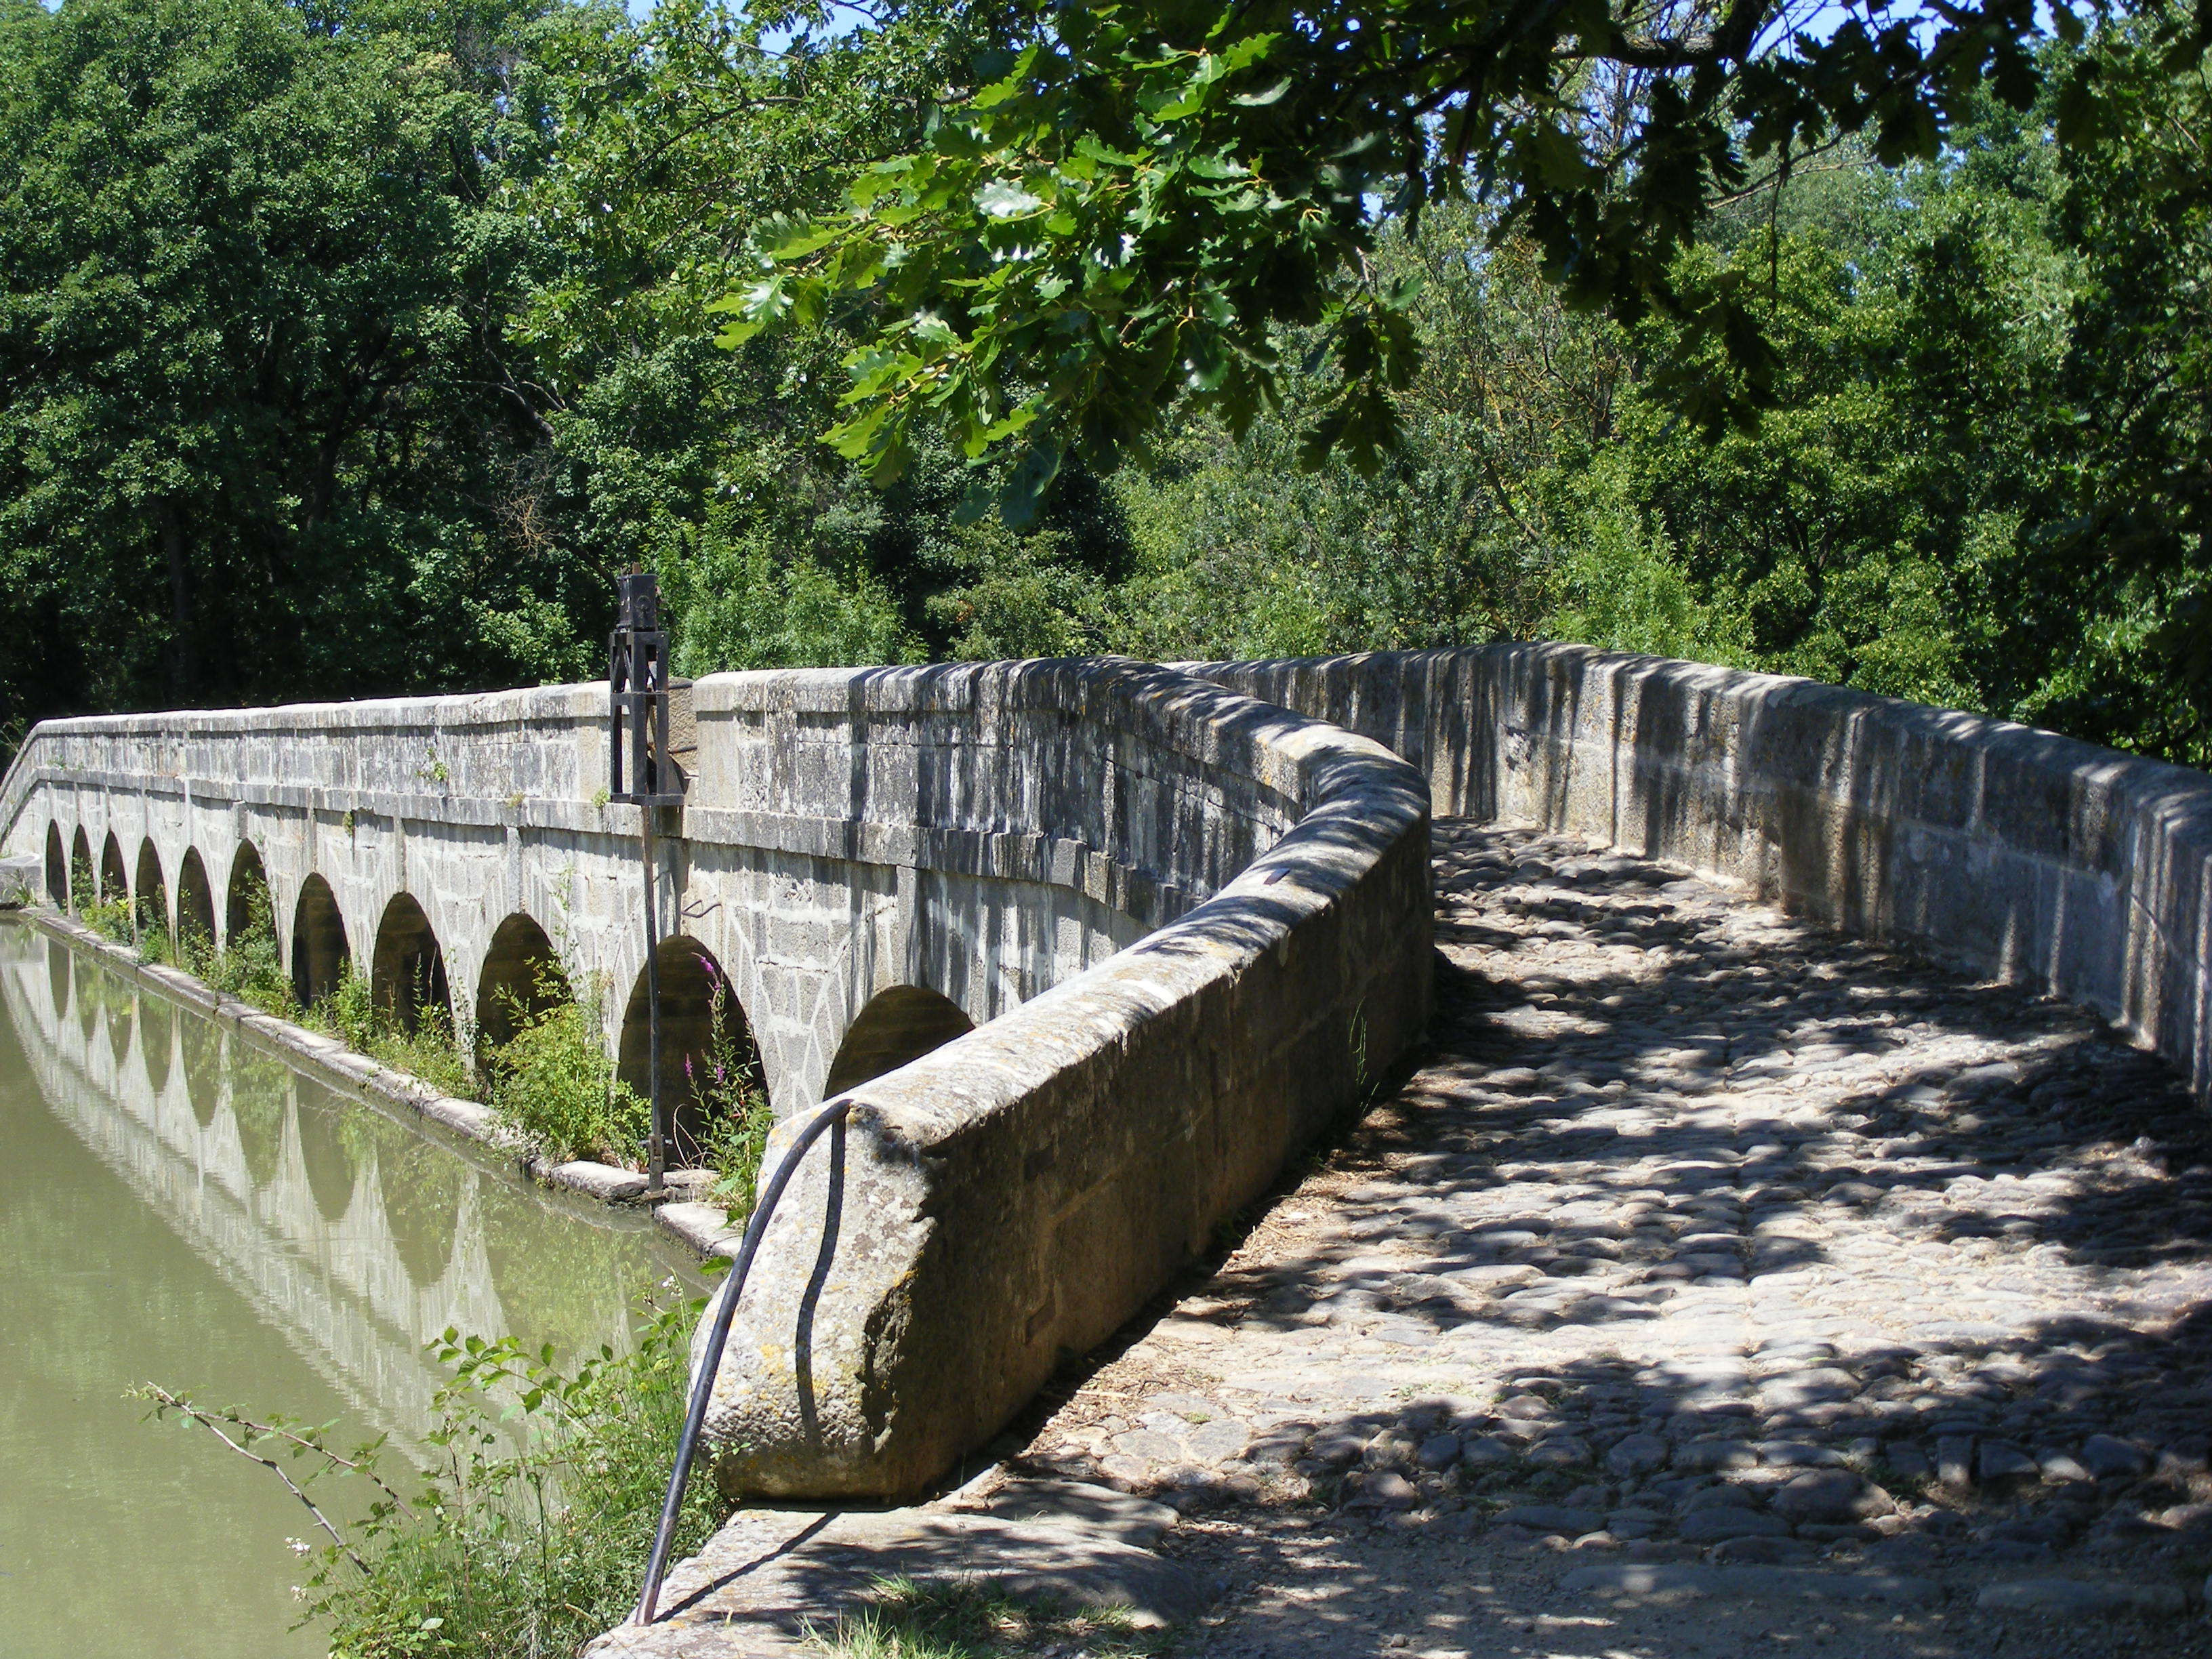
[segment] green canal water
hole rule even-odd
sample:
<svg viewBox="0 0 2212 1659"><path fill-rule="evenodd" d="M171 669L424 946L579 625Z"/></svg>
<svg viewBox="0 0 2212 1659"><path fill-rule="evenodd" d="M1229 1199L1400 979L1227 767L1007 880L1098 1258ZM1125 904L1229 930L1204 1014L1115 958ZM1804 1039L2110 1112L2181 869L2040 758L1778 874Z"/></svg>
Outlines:
<svg viewBox="0 0 2212 1659"><path fill-rule="evenodd" d="M440 1375L422 1346L449 1326L576 1349L628 1342L638 1295L688 1267L646 1225L538 1193L502 1170L318 1085L196 1013L157 997L22 924L0 921L0 1654L20 1659L294 1659L323 1651L291 1594L304 1571L286 1540L311 1535L312 1521L270 1475L226 1451L203 1431L153 1425L125 1391L149 1379L212 1404L238 1404L339 1426L348 1445L385 1433L401 1455L420 1452Z"/></svg>

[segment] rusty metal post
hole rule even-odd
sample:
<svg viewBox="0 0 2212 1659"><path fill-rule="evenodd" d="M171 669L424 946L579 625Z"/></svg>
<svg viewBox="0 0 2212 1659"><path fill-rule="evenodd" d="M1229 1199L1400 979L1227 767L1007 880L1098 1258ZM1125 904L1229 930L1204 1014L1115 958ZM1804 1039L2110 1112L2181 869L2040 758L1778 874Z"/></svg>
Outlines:
<svg viewBox="0 0 2212 1659"><path fill-rule="evenodd" d="M618 617L610 644L610 800L638 805L645 913L648 1040L648 1194L657 1197L664 1189L667 1149L672 1139L663 1096L661 1072L661 1022L654 836L656 811L684 799L682 774L669 755L670 688L666 633L660 627L656 577L651 573L635 571L617 577Z"/></svg>

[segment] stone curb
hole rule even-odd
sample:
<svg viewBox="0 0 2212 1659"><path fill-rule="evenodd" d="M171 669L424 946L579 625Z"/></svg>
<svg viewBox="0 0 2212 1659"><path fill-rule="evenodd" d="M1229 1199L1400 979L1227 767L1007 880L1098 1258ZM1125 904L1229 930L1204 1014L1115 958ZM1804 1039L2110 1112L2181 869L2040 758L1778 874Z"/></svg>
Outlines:
<svg viewBox="0 0 2212 1659"><path fill-rule="evenodd" d="M511 1159L518 1174L609 1206L632 1206L643 1197L647 1179L637 1173L583 1159L555 1164L526 1153L520 1139L501 1126L483 1103L439 1094L416 1079L357 1054L338 1040L276 1017L220 992L179 969L150 962L48 906L25 906L15 912L33 927L165 997L203 1013L339 1091L434 1123L457 1136ZM671 1198L653 1211L658 1229L705 1257L733 1254L741 1232L729 1228L721 1209L681 1196L705 1189L705 1171L672 1171Z"/></svg>

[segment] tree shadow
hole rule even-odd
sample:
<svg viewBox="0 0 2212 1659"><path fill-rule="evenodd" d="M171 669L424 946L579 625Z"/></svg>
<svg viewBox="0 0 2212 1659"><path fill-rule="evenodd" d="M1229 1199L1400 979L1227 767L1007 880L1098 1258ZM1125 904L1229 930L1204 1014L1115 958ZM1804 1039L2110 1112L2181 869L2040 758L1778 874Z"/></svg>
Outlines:
<svg viewBox="0 0 2212 1659"><path fill-rule="evenodd" d="M1436 828L1440 970L1433 1050L1421 1069L1352 1127L1310 1179L1285 1185L1252 1231L1052 1389L1023 1424L1023 1469L1105 1480L1197 1508L1254 1513L1257 1571L1295 1571L1294 1553L1267 1554L1290 1520L1553 1541L1580 1560L1644 1559L2002 1575L2061 1559L2180 1583L2212 1565L2212 1125L2170 1066L2130 1047L2093 1014L1747 906L1669 866L1523 833L1440 819ZM1372 1409L1311 1395L1253 1398L1236 1358L1316 1330L1371 1353ZM1144 1352L1166 1306L1244 1347L1184 1347L1222 1373L1221 1387L1167 1387L1104 1414L1085 1380ZM1957 1295L1885 1324L1875 1316L1887 1274L1903 1309L1933 1284ZM1443 1355L1468 1377L1463 1393L1421 1395ZM1708 1327L1698 1341L1667 1342L1677 1316ZM1518 1334L1552 1339L1512 1358Z"/></svg>

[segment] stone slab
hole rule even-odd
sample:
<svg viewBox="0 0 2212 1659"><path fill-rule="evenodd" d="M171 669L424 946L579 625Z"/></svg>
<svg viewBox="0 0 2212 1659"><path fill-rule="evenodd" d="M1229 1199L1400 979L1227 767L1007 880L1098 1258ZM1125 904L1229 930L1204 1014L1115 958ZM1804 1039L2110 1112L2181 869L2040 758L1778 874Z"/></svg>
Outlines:
<svg viewBox="0 0 2212 1659"><path fill-rule="evenodd" d="M652 1627L622 1626L598 1638L586 1652L609 1659L751 1659L805 1652L808 1626L825 1626L840 1610L860 1606L877 1580L894 1576L928 1582L968 1577L989 1581L1012 1595L1079 1607L1127 1607L1138 1625L1155 1627L1188 1622L1203 1611L1206 1601L1199 1581L1180 1564L1066 1521L1015 1522L994 1514L906 1509L884 1511L742 1510L696 1556L679 1565L662 1595L663 1614Z"/></svg>

